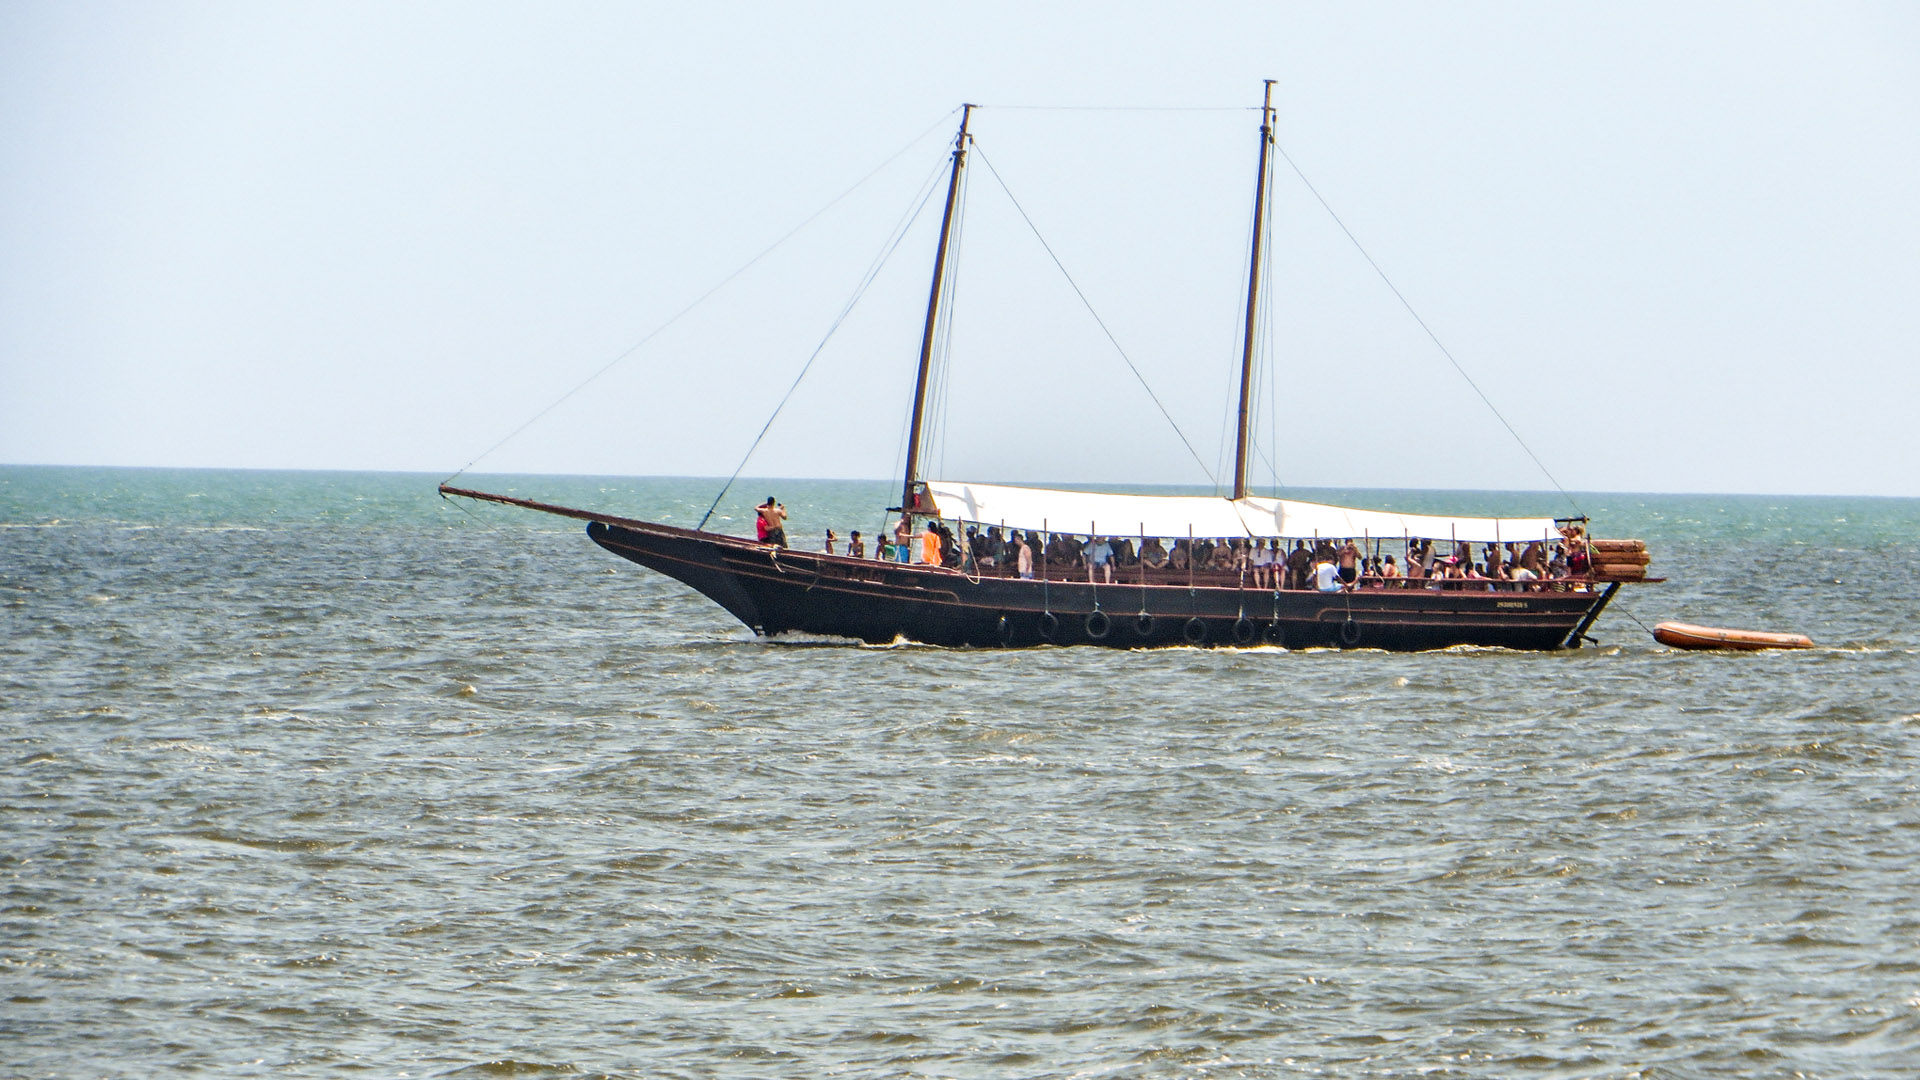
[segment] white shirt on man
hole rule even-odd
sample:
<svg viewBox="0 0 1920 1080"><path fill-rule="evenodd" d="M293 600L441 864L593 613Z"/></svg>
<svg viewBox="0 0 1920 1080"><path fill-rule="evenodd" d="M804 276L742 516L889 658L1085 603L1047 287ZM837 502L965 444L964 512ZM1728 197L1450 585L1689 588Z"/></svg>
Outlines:
<svg viewBox="0 0 1920 1080"><path fill-rule="evenodd" d="M1343 584L1340 579L1338 567L1333 562L1321 562L1314 568L1314 579L1316 589L1321 592L1333 592L1340 591Z"/></svg>

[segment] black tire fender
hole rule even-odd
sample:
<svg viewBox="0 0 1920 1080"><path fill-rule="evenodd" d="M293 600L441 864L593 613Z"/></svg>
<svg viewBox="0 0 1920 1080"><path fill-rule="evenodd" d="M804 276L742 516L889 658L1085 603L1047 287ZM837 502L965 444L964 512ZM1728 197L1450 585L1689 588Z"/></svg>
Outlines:
<svg viewBox="0 0 1920 1080"><path fill-rule="evenodd" d="M1059 618L1049 611L1042 613L1038 621L1038 631L1041 638L1049 642L1054 640L1059 627Z"/></svg>
<svg viewBox="0 0 1920 1080"><path fill-rule="evenodd" d="M1104 639L1111 630L1111 618L1101 610L1094 610L1087 615L1084 622L1084 629L1089 638L1096 640Z"/></svg>
<svg viewBox="0 0 1920 1080"><path fill-rule="evenodd" d="M1198 645L1204 643L1207 638L1207 627L1204 621L1197 617L1192 617L1184 624L1182 633L1184 638L1189 644Z"/></svg>

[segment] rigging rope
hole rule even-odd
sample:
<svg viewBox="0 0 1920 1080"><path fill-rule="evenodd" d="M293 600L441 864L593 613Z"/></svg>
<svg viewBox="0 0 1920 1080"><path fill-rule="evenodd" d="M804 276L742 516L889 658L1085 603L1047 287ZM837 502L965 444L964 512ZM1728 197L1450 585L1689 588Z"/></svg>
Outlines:
<svg viewBox="0 0 1920 1080"><path fill-rule="evenodd" d="M1290 156L1276 140L1274 144L1276 150L1396 297L1439 350L1474 391L1546 477L1575 510L1584 517L1585 512L1554 476L1512 425L1500 412L1401 292Z"/></svg>
<svg viewBox="0 0 1920 1080"><path fill-rule="evenodd" d="M929 126L846 189L815 211L793 228L657 327L459 469L442 483L451 482L522 433L629 357L776 250L905 154L934 131L944 126L959 109L955 108Z"/></svg>
<svg viewBox="0 0 1920 1080"><path fill-rule="evenodd" d="M986 155L976 145L975 150L1042 246L1133 374L1194 459L1217 489L1219 479L1197 452L1122 346L1075 281Z"/></svg>
<svg viewBox="0 0 1920 1080"><path fill-rule="evenodd" d="M1617 597L1613 602L1612 606L1624 614L1644 631L1650 635L1654 632L1627 608Z"/></svg>
<svg viewBox="0 0 1920 1080"><path fill-rule="evenodd" d="M1277 499L1286 488L1278 469L1280 431L1278 421L1277 403L1280 380L1277 375L1274 317L1278 290L1272 287L1275 245L1270 242L1263 247L1262 279L1270 285L1262 291L1257 370L1263 380L1269 411L1269 444L1263 451L1274 484L1274 495ZM1270 239L1275 208L1269 195L1267 218Z"/></svg>
<svg viewBox="0 0 1920 1080"><path fill-rule="evenodd" d="M1229 436L1236 433L1237 425L1236 411L1241 367L1241 349L1244 343L1244 308L1236 308L1230 350L1231 361L1225 368L1226 381L1222 384L1220 421L1215 461L1218 467L1225 471ZM1244 220L1242 250L1250 250L1253 239L1254 220L1258 216L1254 205L1249 205ZM1234 296L1245 297L1248 292L1248 275L1253 271L1250 263L1243 261ZM1221 496L1222 492L1216 481L1214 495Z"/></svg>
<svg viewBox="0 0 1920 1080"><path fill-rule="evenodd" d="M934 181L941 170L936 169L923 184L909 210L896 224L884 243L881 252L870 265L848 301L814 349L789 387L696 527L696 531L703 529L776 420L829 342L857 305L930 200L936 188Z"/></svg>

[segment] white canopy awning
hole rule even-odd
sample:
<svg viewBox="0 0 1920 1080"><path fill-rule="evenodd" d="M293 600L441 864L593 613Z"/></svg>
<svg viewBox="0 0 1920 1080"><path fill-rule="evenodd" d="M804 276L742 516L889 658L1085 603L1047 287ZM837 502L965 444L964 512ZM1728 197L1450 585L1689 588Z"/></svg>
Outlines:
<svg viewBox="0 0 1920 1080"><path fill-rule="evenodd" d="M1553 518L1459 518L1362 510L1282 499L1253 497L1237 500L1207 496L1160 496L1080 492L947 481L928 481L927 488L943 517L1022 530L1048 530L1061 533L1173 537L1244 537L1289 539L1413 537L1485 543L1550 539L1559 535Z"/></svg>

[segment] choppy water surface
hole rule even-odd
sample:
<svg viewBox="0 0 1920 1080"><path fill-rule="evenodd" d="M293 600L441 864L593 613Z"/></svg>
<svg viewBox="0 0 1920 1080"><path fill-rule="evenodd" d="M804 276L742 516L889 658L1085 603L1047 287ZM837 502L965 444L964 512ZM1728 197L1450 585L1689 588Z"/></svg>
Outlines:
<svg viewBox="0 0 1920 1080"><path fill-rule="evenodd" d="M757 643L704 599L595 549L571 521L441 504L426 477L3 469L0 483L0 1074L24 1076L286 1075L453 1076L1904 1076L1920 1061L1920 631L1920 502L1593 495L1602 535L1644 535L1671 584L1628 591L1634 615L1807 632L1826 647L1809 653L1737 656L1674 654L1613 613L1595 634L1609 645L1572 654L1045 650L1010 652ZM699 517L711 483L518 479L521 491L653 516ZM788 482L777 488L804 533L876 526L886 486ZM1540 498L1470 496L1467 511L1555 510ZM739 520L759 483L723 507Z"/></svg>

